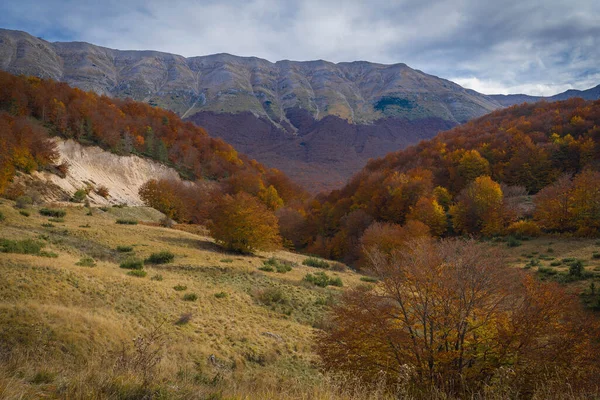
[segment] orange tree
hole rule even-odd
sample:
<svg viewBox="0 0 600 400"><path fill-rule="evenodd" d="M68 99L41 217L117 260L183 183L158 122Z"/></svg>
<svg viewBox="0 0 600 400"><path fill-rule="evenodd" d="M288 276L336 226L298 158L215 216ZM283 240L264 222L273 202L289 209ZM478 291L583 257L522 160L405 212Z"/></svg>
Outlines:
<svg viewBox="0 0 600 400"><path fill-rule="evenodd" d="M249 253L259 250L273 250L281 246L281 238L279 234L278 221L274 213L255 197L244 192L240 192L234 195L226 195L219 199L211 214L211 220L209 224L209 229L216 242L229 250L245 253Z"/></svg>
<svg viewBox="0 0 600 400"><path fill-rule="evenodd" d="M519 377L513 382L519 392L530 390L546 378L545 373L552 371L574 379L593 378L598 371L594 337L598 332L591 319L584 316L576 300L568 295L556 284L543 283L528 275L506 265L499 254L473 241L418 239L391 255L375 250L368 253L368 263L380 281L375 288L360 287L347 291L332 313L331 327L318 333L317 347L326 370L344 371L358 376L366 381L379 381L383 375L393 384L408 368L413 371L412 378L417 387L426 388L436 387L455 392L466 390L478 391L504 369L511 369Z"/></svg>

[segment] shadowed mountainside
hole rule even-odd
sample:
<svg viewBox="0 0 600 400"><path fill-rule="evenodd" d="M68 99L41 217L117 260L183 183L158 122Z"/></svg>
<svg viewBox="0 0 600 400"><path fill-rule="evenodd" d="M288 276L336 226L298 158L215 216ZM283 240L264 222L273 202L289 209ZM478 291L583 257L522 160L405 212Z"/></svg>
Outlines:
<svg viewBox="0 0 600 400"><path fill-rule="evenodd" d="M293 109L288 112L288 118L298 125L299 131L295 134L278 127L265 118L257 118L248 112L235 115L211 112L199 112L189 119L198 125L205 127L212 135L222 138L242 152L267 165L277 165L285 173L298 183L313 193L342 186L351 175L362 168L369 159L383 156L389 152L435 136L438 132L452 128L456 124L439 118L428 118L417 121L411 121L407 119L389 118L379 120L372 124L351 124L341 118L330 116L317 121L312 118L308 112L300 109Z"/></svg>

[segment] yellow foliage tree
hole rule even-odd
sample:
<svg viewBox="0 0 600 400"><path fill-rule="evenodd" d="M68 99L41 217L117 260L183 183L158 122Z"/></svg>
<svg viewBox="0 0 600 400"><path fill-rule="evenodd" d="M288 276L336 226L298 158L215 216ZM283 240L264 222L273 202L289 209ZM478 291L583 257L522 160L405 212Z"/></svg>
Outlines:
<svg viewBox="0 0 600 400"><path fill-rule="evenodd" d="M281 238L279 234L278 221L274 213L255 197L244 192L240 192L234 195L225 195L218 203L212 213L209 229L216 242L229 250L245 253L249 253L259 250L273 250L281 247Z"/></svg>
<svg viewBox="0 0 600 400"><path fill-rule="evenodd" d="M274 211L283 206L284 204L276 189L272 184L267 188L263 187L259 190L258 194L258 198L270 209Z"/></svg>
<svg viewBox="0 0 600 400"><path fill-rule="evenodd" d="M490 235L502 232L504 223L503 212L503 193L499 184L495 182L488 176L482 176L477 178L472 182L459 194L457 203L450 208L450 213L453 219L453 224L456 231L460 233L482 233L486 235Z"/></svg>
<svg viewBox="0 0 600 400"><path fill-rule="evenodd" d="M417 201L416 205L412 207L410 212L407 217L408 220L414 220L419 221L428 226L432 235L439 236L445 232L447 228L447 221L446 214L443 208L435 198L423 197Z"/></svg>
<svg viewBox="0 0 600 400"><path fill-rule="evenodd" d="M462 185L467 185L478 177L490 174L490 166L488 161L480 155L480 153L476 150L469 150L464 152L464 153L460 159L457 170Z"/></svg>

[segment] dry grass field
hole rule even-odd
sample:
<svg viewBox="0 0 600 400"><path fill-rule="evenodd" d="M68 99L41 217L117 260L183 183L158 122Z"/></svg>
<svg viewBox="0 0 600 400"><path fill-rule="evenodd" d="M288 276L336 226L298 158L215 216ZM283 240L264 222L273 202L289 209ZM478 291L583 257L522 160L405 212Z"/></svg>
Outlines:
<svg viewBox="0 0 600 400"><path fill-rule="evenodd" d="M342 288L322 288L303 281L305 274L321 271L301 264L306 257L283 251L252 256L225 253L208 238L183 231L144 224L159 221L161 214L149 208L94 208L91 216L84 207L66 207L66 216L58 219L40 215L38 208L30 208L21 213L12 202L4 200L0 208L6 219L0 223L0 238L17 241L31 239L44 245L40 254L0 253L0 398L11 399L47 398L151 398L276 398L287 397L312 398L327 382L318 371L316 357L311 348L314 329L324 323L324 314ZM144 266L145 277L132 276L119 266L122 261L133 258L142 260L158 251L168 251L175 255L173 262ZM259 271L270 257L295 263L290 271L284 273ZM361 284L360 276L348 271L326 271L332 277L340 277L345 287ZM135 219L141 222L135 225L117 224L117 219Z"/></svg>
<svg viewBox="0 0 600 400"><path fill-rule="evenodd" d="M319 287L304 281L305 275L323 271L302 264L306 256L283 251L253 255L243 255L224 252L198 228L182 226L171 229L157 225L163 215L152 209L141 207L94 208L91 216L84 207L54 207L67 211L64 217L42 216L38 206L19 211L11 201L3 200L0 209L4 217L0 225L0 399L337 399L385 399L387 394L363 386L349 378L325 376L319 371L318 359L312 348L314 330L327 324L326 311L345 288L366 284L358 274L338 268L325 271L329 277L342 279L343 287ZM506 242L488 242L506 250L508 259L515 267L526 268L548 280L568 276L570 260L579 259L584 263L585 277L567 283L578 293L585 292L600 276L599 242L595 240L540 238L520 242L516 247L509 247ZM133 259L146 260L151 254L164 251L174 254L174 260L163 264L144 263L142 277L130 275L133 270L119 268L122 262ZM274 257L277 263L292 265L291 271L282 272L260 270ZM502 389L490 392L489 398L503 398ZM446 398L444 394L428 393L429 398ZM553 395L550 385L539 392Z"/></svg>

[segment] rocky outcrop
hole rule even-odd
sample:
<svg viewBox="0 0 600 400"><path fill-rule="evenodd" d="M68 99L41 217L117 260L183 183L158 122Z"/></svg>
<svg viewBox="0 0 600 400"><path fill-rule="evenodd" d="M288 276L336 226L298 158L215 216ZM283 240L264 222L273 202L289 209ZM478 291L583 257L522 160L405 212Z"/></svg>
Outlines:
<svg viewBox="0 0 600 400"><path fill-rule="evenodd" d="M67 162L69 166L67 174L64 178L47 172L35 172L30 179L51 183L54 188L61 189L49 192L44 201L59 201L67 199L78 190L89 186L96 189L104 185L108 190L109 196L105 198L98 195L93 190L89 192L88 197L91 203L96 205L123 204L134 206L144 205L138 193L140 187L150 179L179 179L178 173L174 170L151 160L133 155L127 156L121 156L113 154L95 146L83 146L72 140L55 140L60 154L60 163Z"/></svg>

